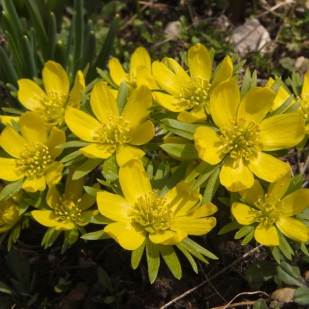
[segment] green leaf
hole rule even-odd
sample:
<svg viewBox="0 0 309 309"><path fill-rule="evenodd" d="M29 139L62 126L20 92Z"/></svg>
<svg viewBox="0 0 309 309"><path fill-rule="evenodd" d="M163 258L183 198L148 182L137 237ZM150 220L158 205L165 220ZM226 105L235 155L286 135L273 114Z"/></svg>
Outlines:
<svg viewBox="0 0 309 309"><path fill-rule="evenodd" d="M210 165L210 164L203 161L187 176L187 178L185 180L186 183L190 182L194 179L201 174L207 173L208 171L213 165Z"/></svg>
<svg viewBox="0 0 309 309"><path fill-rule="evenodd" d="M94 240L109 239L110 237L109 235L102 230L97 231L88 233L82 235L81 238L87 240Z"/></svg>
<svg viewBox="0 0 309 309"><path fill-rule="evenodd" d="M122 114L124 107L127 101L128 95L128 89L125 81L121 82L120 84L117 99L117 103L119 111L119 114Z"/></svg>
<svg viewBox="0 0 309 309"><path fill-rule="evenodd" d="M133 251L132 250L131 261L131 265L133 269L136 269L138 266L140 262L143 255L144 249L145 249L146 241L144 241L141 246Z"/></svg>
<svg viewBox="0 0 309 309"><path fill-rule="evenodd" d="M22 177L21 179L11 183L5 186L3 190L1 191L0 196L0 201L2 200L6 200L10 198L20 191L22 187L24 179Z"/></svg>
<svg viewBox="0 0 309 309"><path fill-rule="evenodd" d="M296 289L294 296L294 301L301 305L306 306L308 306L309 304L309 288L307 287L300 287Z"/></svg>
<svg viewBox="0 0 309 309"><path fill-rule="evenodd" d="M103 163L102 173L104 177L108 182L112 182L118 179L118 167L115 154L112 154L109 158L105 159Z"/></svg>
<svg viewBox="0 0 309 309"><path fill-rule="evenodd" d="M297 190L303 185L304 178L304 174L300 173L291 179L290 182L289 186L285 194L285 196L288 195Z"/></svg>
<svg viewBox="0 0 309 309"><path fill-rule="evenodd" d="M243 244L243 246L249 243L254 237L254 235L255 231L253 230L245 236L241 243L242 246Z"/></svg>
<svg viewBox="0 0 309 309"><path fill-rule="evenodd" d="M181 242L184 246L185 244L186 249L190 248L193 250L191 251L189 250L190 253L193 254L192 252L194 251L203 255L209 258L213 259L217 259L219 258L205 248L201 246L195 242L191 239L187 237Z"/></svg>
<svg viewBox="0 0 309 309"><path fill-rule="evenodd" d="M253 306L253 309L268 309L268 307L263 299L260 299L256 301L255 302Z"/></svg>
<svg viewBox="0 0 309 309"><path fill-rule="evenodd" d="M187 249L183 246L178 244L176 244L177 248L183 253L191 265L191 266L196 274L197 272L198 274L198 268L196 263L194 259Z"/></svg>
<svg viewBox="0 0 309 309"><path fill-rule="evenodd" d="M155 189L161 189L166 183L170 174L170 169L169 165L164 163L165 162L161 162L158 167L154 177L152 180L152 174L149 179L151 180L152 187Z"/></svg>
<svg viewBox="0 0 309 309"><path fill-rule="evenodd" d="M252 225L248 225L244 226L236 233L234 237L235 239L239 239L245 236L250 233L250 232L255 230L256 226Z"/></svg>
<svg viewBox="0 0 309 309"><path fill-rule="evenodd" d="M199 125L197 125L186 123L173 119L162 119L161 122L167 130L178 135L179 136L183 137L189 140L193 140L193 134L195 133L196 129Z"/></svg>
<svg viewBox="0 0 309 309"><path fill-rule="evenodd" d="M0 292L11 295L12 293L12 289L4 283L5 282L0 281Z"/></svg>
<svg viewBox="0 0 309 309"><path fill-rule="evenodd" d="M180 263L178 258L173 248L173 246L165 245L159 245L159 249L162 256L169 269L170 269L175 278L180 279L182 276L182 271Z"/></svg>
<svg viewBox="0 0 309 309"><path fill-rule="evenodd" d="M194 144L167 144L169 143L160 145L161 148L168 153L168 154L173 155L182 159L196 159L198 158L198 154Z"/></svg>
<svg viewBox="0 0 309 309"><path fill-rule="evenodd" d="M201 186L215 171L215 170L217 167L217 165L212 165L208 164L207 166L204 170L199 176L194 184L191 188L190 191L191 193ZM187 177L186 181L188 179Z"/></svg>
<svg viewBox="0 0 309 309"><path fill-rule="evenodd" d="M273 277L276 273L276 264L270 261L258 261L253 264L249 266L249 267L245 272L245 277L248 282L253 283L261 283L267 281Z"/></svg>
<svg viewBox="0 0 309 309"><path fill-rule="evenodd" d="M42 240L41 245L44 245L44 249L45 249L51 246L55 241L61 233L63 231L59 230L55 230L54 228L48 228L48 229L44 235Z"/></svg>
<svg viewBox="0 0 309 309"><path fill-rule="evenodd" d="M269 248L275 260L278 264L280 264L281 256L280 258L280 253L278 247L274 246L270 246Z"/></svg>
<svg viewBox="0 0 309 309"><path fill-rule="evenodd" d="M146 255L148 267L148 274L150 282L151 283L153 283L156 279L157 277L160 264L160 256L159 249L158 245L157 245L153 243L149 240L147 238L146 243Z"/></svg>
<svg viewBox="0 0 309 309"><path fill-rule="evenodd" d="M105 287L112 295L113 293L113 288L112 283L110 278L106 272L105 270L100 267L99 267L97 272L99 281L103 287Z"/></svg>
<svg viewBox="0 0 309 309"><path fill-rule="evenodd" d="M291 260L293 255L294 255L294 252L290 245L283 234L277 229L279 238L279 248L280 250L284 255L287 259Z"/></svg>
<svg viewBox="0 0 309 309"><path fill-rule="evenodd" d="M72 160L78 158L83 159L86 157L78 150L73 152L72 152L67 155L60 160L60 162L65 163Z"/></svg>
<svg viewBox="0 0 309 309"><path fill-rule="evenodd" d="M214 195L220 184L219 175L220 171L220 167L217 165L213 170L213 171L207 183L204 193L202 203L204 204L212 201Z"/></svg>
<svg viewBox="0 0 309 309"><path fill-rule="evenodd" d="M241 99L243 98L245 94L249 91L251 82L251 73L249 67L247 67L247 68L244 75L243 79L240 93L241 97Z"/></svg>
<svg viewBox="0 0 309 309"><path fill-rule="evenodd" d="M98 191L99 192L103 190L95 188L89 186L85 186L83 187L84 189L89 195L97 197L96 196Z"/></svg>
<svg viewBox="0 0 309 309"><path fill-rule="evenodd" d="M98 165L102 163L102 159L98 158L100 159L95 158L97 159L89 159L82 164L82 165L77 168L73 175L72 179L75 180L80 178L86 175L96 168Z"/></svg>
<svg viewBox="0 0 309 309"><path fill-rule="evenodd" d="M299 286L300 287L304 287L308 286L308 283L301 277L299 268L296 266L292 266L287 263L288 262L283 261L280 265L276 267L278 279L286 284L291 285Z"/></svg>
<svg viewBox="0 0 309 309"><path fill-rule="evenodd" d="M22 48L23 58L25 70L24 69L25 74L23 77L32 79L33 77L37 77L37 69L35 57L35 51L33 50L31 45L27 36L23 36L22 44Z"/></svg>
<svg viewBox="0 0 309 309"><path fill-rule="evenodd" d="M49 51L49 58L50 60L54 60L54 55L56 46L57 36L57 24L55 14L52 12L51 11L49 18L49 27L48 31L49 45L48 49Z"/></svg>
<svg viewBox="0 0 309 309"><path fill-rule="evenodd" d="M2 46L0 46L0 65L2 68L2 69L6 76L8 82L16 87L18 86L17 81L19 79L14 66L13 67L12 62L8 57Z"/></svg>
<svg viewBox="0 0 309 309"><path fill-rule="evenodd" d="M289 98L285 100L283 104L278 107L277 109L270 113L264 118L266 118L276 115L282 114L292 102L294 99L294 95L292 94Z"/></svg>
<svg viewBox="0 0 309 309"><path fill-rule="evenodd" d="M236 221L233 221L229 223L223 227L219 230L218 235L221 235L232 231L236 229L239 229L243 226L241 225L235 220Z"/></svg>
<svg viewBox="0 0 309 309"><path fill-rule="evenodd" d="M84 147L90 145L90 143L89 142L79 141L71 141L61 144L58 145L54 148L61 149L75 147L79 147L77 148Z"/></svg>

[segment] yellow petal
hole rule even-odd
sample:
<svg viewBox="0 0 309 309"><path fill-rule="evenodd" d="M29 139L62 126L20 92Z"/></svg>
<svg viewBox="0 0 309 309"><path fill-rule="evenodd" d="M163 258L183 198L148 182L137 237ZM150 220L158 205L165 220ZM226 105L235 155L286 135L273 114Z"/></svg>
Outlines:
<svg viewBox="0 0 309 309"><path fill-rule="evenodd" d="M46 182L48 186L53 186L59 183L62 177L62 171L64 167L64 166L62 163L58 162L52 162L46 169L45 174Z"/></svg>
<svg viewBox="0 0 309 309"><path fill-rule="evenodd" d="M16 171L16 161L15 159L5 158L0 158L0 179L6 180L9 181L15 181L20 179L24 177L24 174L16 174L15 169Z"/></svg>
<svg viewBox="0 0 309 309"><path fill-rule="evenodd" d="M127 102L121 115L125 120L129 122L128 127L133 128L137 126L142 124L147 118L150 112L149 108L152 106L152 94L150 90L145 86L141 86L141 87L134 89L130 95Z"/></svg>
<svg viewBox="0 0 309 309"><path fill-rule="evenodd" d="M150 71L150 70L143 66L144 67L138 67L136 70L136 83L137 87L139 87L143 85L147 86L150 89L159 89L159 87Z"/></svg>
<svg viewBox="0 0 309 309"><path fill-rule="evenodd" d="M71 168L68 175L67 176L65 184L65 195L68 199L69 198L74 196L74 199L80 199L83 193L83 188L85 180L84 176L78 179L74 180L73 181L72 177L75 171L75 169Z"/></svg>
<svg viewBox="0 0 309 309"><path fill-rule="evenodd" d="M237 202L236 202L232 204L231 211L237 222L243 225L249 225L255 222L257 213L257 211L253 208L245 204Z"/></svg>
<svg viewBox="0 0 309 309"><path fill-rule="evenodd" d="M149 240L155 244L161 244L167 242L175 237L176 232L169 230L159 230L154 233L149 234ZM184 238L188 235L186 234L185 233Z"/></svg>
<svg viewBox="0 0 309 309"><path fill-rule="evenodd" d="M53 227L57 225L59 221L59 216L58 216L51 210L32 210L31 213L34 219L40 223L42 225L48 227Z"/></svg>
<svg viewBox="0 0 309 309"><path fill-rule="evenodd" d="M166 65L161 62L157 61L154 61L152 65L152 69L153 75L156 81L160 86L163 89L169 93L175 96L178 96L181 90L181 88L182 80L173 73Z"/></svg>
<svg viewBox="0 0 309 309"><path fill-rule="evenodd" d="M277 230L275 226L270 226L268 227L264 225L260 224L259 224L257 228L256 227L254 236L257 241L258 242L263 245L268 246L278 246L279 244L279 239Z"/></svg>
<svg viewBox="0 0 309 309"><path fill-rule="evenodd" d="M130 134L132 138L130 141L130 144L135 145L142 145L148 142L153 138L155 133L155 129L153 123L149 120L131 130Z"/></svg>
<svg viewBox="0 0 309 309"><path fill-rule="evenodd" d="M115 221L124 222L130 222L131 220L130 215L132 211L133 208L131 204L129 204L127 200L123 197L119 195L110 193L105 191L102 191L97 193L97 199L98 209L101 214L106 217Z"/></svg>
<svg viewBox="0 0 309 309"><path fill-rule="evenodd" d="M119 144L116 154L116 160L118 165L121 166L131 160L134 160L142 158L145 154L146 153L142 150L136 147L126 144L121 144L120 146Z"/></svg>
<svg viewBox="0 0 309 309"><path fill-rule="evenodd" d="M28 79L19 79L18 82L19 89L18 90L18 99L21 103L24 106L28 109L34 112L37 108L42 107L43 102L48 100L46 93L33 81Z"/></svg>
<svg viewBox="0 0 309 309"><path fill-rule="evenodd" d="M280 149L290 148L296 145L301 142L304 137L305 131L303 118L296 113L289 113L287 114L281 114L277 115L267 118L261 122L260 127L261 130L260 134L261 140L263 144L263 149L266 151L272 151Z"/></svg>
<svg viewBox="0 0 309 309"><path fill-rule="evenodd" d="M143 66L147 68L150 72L151 70L151 59L149 54L147 50L143 47L140 47L136 48L131 57L130 62L130 72L133 71L135 71L139 66Z"/></svg>
<svg viewBox="0 0 309 309"><path fill-rule="evenodd" d="M221 140L219 136L215 131L208 127L200 126L200 128L199 126L194 134L195 149L196 148L197 149L199 157L204 161L208 163L213 165L218 163L224 158L226 154L223 153L220 149L219 145L221 144Z"/></svg>
<svg viewBox="0 0 309 309"><path fill-rule="evenodd" d="M193 215L195 218L199 218L208 216L212 215L218 211L218 209L215 205L210 202L206 202L208 203L204 204L198 208L194 211Z"/></svg>
<svg viewBox="0 0 309 309"><path fill-rule="evenodd" d="M63 149L59 149L55 148L56 146L60 144L65 143L66 139L65 132L61 130L56 127L52 127L52 128L48 137L45 143L46 146L48 146L49 150L50 153L53 158L56 158L62 153Z"/></svg>
<svg viewBox="0 0 309 309"><path fill-rule="evenodd" d="M46 195L46 201L49 207L52 207L50 208L55 209L59 203L61 196L59 192L56 187L57 186L53 186L49 188Z"/></svg>
<svg viewBox="0 0 309 309"><path fill-rule="evenodd" d="M119 116L119 112L117 103L112 92L110 90L105 82L102 82L98 83L94 86L90 96L90 102L92 110L99 121L102 123L106 121L106 119L112 115L115 116Z"/></svg>
<svg viewBox="0 0 309 309"><path fill-rule="evenodd" d="M0 115L0 122L6 126L12 125L13 121L14 122L18 123L20 117L18 116L1 115Z"/></svg>
<svg viewBox="0 0 309 309"><path fill-rule="evenodd" d="M36 176L32 179L26 178L21 188L28 192L44 191L46 187L46 183L44 175L39 177Z"/></svg>
<svg viewBox="0 0 309 309"><path fill-rule="evenodd" d="M175 218L171 223L171 229L177 229L185 231L188 235L194 235L198 236L200 235L204 235L211 231L216 224L216 218L212 217L204 218L178 217L180 218Z"/></svg>
<svg viewBox="0 0 309 309"><path fill-rule="evenodd" d="M61 65L53 61L47 61L44 66L42 73L43 84L47 94L51 91L55 91L66 95L69 93L69 80L68 76L66 72Z"/></svg>
<svg viewBox="0 0 309 309"><path fill-rule="evenodd" d="M177 61L172 58L166 58L168 65L171 67L173 71L181 82L181 84L183 84L187 83L191 81L191 78L184 69ZM164 89L163 86L162 88Z"/></svg>
<svg viewBox="0 0 309 309"><path fill-rule="evenodd" d="M27 142L18 132L13 129L9 127L6 127L2 132L1 136L0 137L0 142L1 146L7 153L16 158L20 158L20 154L24 149L27 144Z"/></svg>
<svg viewBox="0 0 309 309"><path fill-rule="evenodd" d="M96 197L86 193L84 193L81 197L81 198L80 202L79 207L82 211L86 210L92 206L93 206L96 201ZM96 183L93 186L92 184L92 188L99 189L100 189L100 184Z"/></svg>
<svg viewBox="0 0 309 309"><path fill-rule="evenodd" d="M109 157L113 154L114 150L110 145L111 144L95 143L88 146L79 149L86 157L93 158L98 158L105 159Z"/></svg>
<svg viewBox="0 0 309 309"><path fill-rule="evenodd" d="M33 143L37 142L41 143L45 143L47 138L47 130L45 125L42 119L37 113L33 112L27 112L20 116L19 124L22 136L23 136L28 143Z"/></svg>
<svg viewBox="0 0 309 309"><path fill-rule="evenodd" d="M265 193L259 181L255 179L254 182L254 183L250 188L239 191L239 193L244 200L249 204L253 206L258 199L260 197L264 196Z"/></svg>
<svg viewBox="0 0 309 309"><path fill-rule="evenodd" d="M210 89L211 90L218 86L221 82L225 81L232 77L233 71L233 64L230 57L228 56L226 56L221 63L212 81Z"/></svg>
<svg viewBox="0 0 309 309"><path fill-rule="evenodd" d="M199 106L195 108L194 108L188 112L186 111L181 111L177 117L177 119L183 122L188 123L192 123L199 122L203 121L207 119L207 114L204 106Z"/></svg>
<svg viewBox="0 0 309 309"><path fill-rule="evenodd" d="M199 43L197 43L189 49L188 54L188 64L190 72L191 77L199 77L209 81L212 73L212 63L210 55L208 51L205 46Z"/></svg>
<svg viewBox="0 0 309 309"><path fill-rule="evenodd" d="M297 242L306 243L309 241L309 228L303 223L296 219L282 216L276 221L276 225L281 232L286 236L291 239Z"/></svg>
<svg viewBox="0 0 309 309"><path fill-rule="evenodd" d="M92 142L93 140L94 131L100 126L100 122L99 122L93 117L80 110L73 108L69 108L66 112L65 117L65 121L68 126L73 133L81 139L85 141Z"/></svg>
<svg viewBox="0 0 309 309"><path fill-rule="evenodd" d="M112 79L115 83L115 84L119 86L122 81L125 80L126 80L126 73L123 68L118 59L114 57L113 57L109 60L109 64L110 74Z"/></svg>
<svg viewBox="0 0 309 309"><path fill-rule="evenodd" d="M169 94L167 94L160 92L154 91L153 93L155 98L158 103L167 109L171 111L176 112L184 111L186 108L184 105L180 104L180 100Z"/></svg>
<svg viewBox="0 0 309 309"><path fill-rule="evenodd" d="M108 225L105 227L104 231L116 241L120 244L120 246L127 250L134 250L140 247L144 241L146 236L146 234L143 228L136 224L132 224L120 222L116 222Z"/></svg>
<svg viewBox="0 0 309 309"><path fill-rule="evenodd" d="M124 195L130 204L133 205L137 202L138 198L142 196L148 196L151 191L152 193L152 188L149 180L142 164L141 160L131 160L121 167L119 171L119 179L122 190Z"/></svg>
<svg viewBox="0 0 309 309"><path fill-rule="evenodd" d="M237 116L237 120L244 118L248 121L246 122L254 121L259 124L266 115L270 109L273 103L273 100L275 95L273 91L267 88L254 87L245 95L240 104L238 109Z"/></svg>
<svg viewBox="0 0 309 309"><path fill-rule="evenodd" d="M253 175L248 166L247 162L243 159L235 160L230 157L229 156L221 168L220 177L220 183L224 186L230 191L234 192L246 189L251 187L254 183L254 179Z"/></svg>
<svg viewBox="0 0 309 309"><path fill-rule="evenodd" d="M251 171L258 177L269 182L273 182L278 180L284 176L289 171L290 167L288 164L283 162L277 158L274 157L269 154L261 152L259 152L256 159L248 162L248 165Z"/></svg>
<svg viewBox="0 0 309 309"><path fill-rule="evenodd" d="M291 173L289 170L288 173L281 178L277 181L270 184L268 188L268 193L277 198L275 199L280 199L283 197L287 190L290 184L291 177Z"/></svg>
<svg viewBox="0 0 309 309"><path fill-rule="evenodd" d="M304 76L303 84L302 89L302 94L309 94L309 70Z"/></svg>
<svg viewBox="0 0 309 309"><path fill-rule="evenodd" d="M66 219L62 221L59 221L57 225L55 226L55 230L71 230L75 228L75 223L73 222L69 219Z"/></svg>
<svg viewBox="0 0 309 309"><path fill-rule="evenodd" d="M81 92L84 92L86 88L85 85L85 79L82 71L81 70L77 70L79 71L76 73L74 84L72 89L70 93L69 99L68 101L71 106L76 107L78 108L81 101Z"/></svg>
<svg viewBox="0 0 309 309"><path fill-rule="evenodd" d="M220 128L224 127L228 124L230 119L235 119L237 110L240 100L240 94L237 82L233 79L223 82L215 88L211 94L210 99L210 112L216 125Z"/></svg>
<svg viewBox="0 0 309 309"><path fill-rule="evenodd" d="M309 207L309 189L300 189L286 196L282 199L283 204L280 208L280 213L281 213L286 216L293 216L299 214L305 210Z"/></svg>

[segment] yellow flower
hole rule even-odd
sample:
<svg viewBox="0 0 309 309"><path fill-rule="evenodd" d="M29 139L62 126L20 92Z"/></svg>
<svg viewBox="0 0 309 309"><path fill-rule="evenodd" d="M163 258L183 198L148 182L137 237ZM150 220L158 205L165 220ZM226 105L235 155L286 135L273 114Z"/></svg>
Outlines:
<svg viewBox="0 0 309 309"><path fill-rule="evenodd" d="M212 72L212 63L210 55L206 47L199 43L189 49L188 54L188 63L190 75L172 58L166 58L161 62L157 61L153 62L152 68L154 77L161 88L168 93L164 93L155 91L154 94L158 102L167 109L174 112L180 112L178 119L182 121L191 123L206 119L208 111L209 95L213 89L222 82L232 77L233 71L233 65L229 56L225 57L215 77L211 80ZM167 61L167 66L162 62Z"/></svg>
<svg viewBox="0 0 309 309"><path fill-rule="evenodd" d="M24 215L19 213L19 207L18 205L21 199L21 193L19 193L6 200L1 200L0 203L0 233L4 233L10 230L20 221L23 216ZM0 185L0 194L3 189L2 185L1 187Z"/></svg>
<svg viewBox="0 0 309 309"><path fill-rule="evenodd" d="M273 182L279 179L289 171L289 165L272 156L269 152L292 147L298 144L304 138L304 121L297 113L281 114L265 118L272 104L274 93L270 89L257 87L251 89L240 102L240 91L235 80L231 79L220 84L213 92L210 99L210 109L214 122L221 131L217 132L212 128L205 126L198 127L194 135L195 146L201 159L206 162L213 165L223 162L220 174L221 184L231 191L239 191L251 187L254 182L254 175L269 182Z"/></svg>
<svg viewBox="0 0 309 309"><path fill-rule="evenodd" d="M30 110L39 114L49 128L53 126L62 126L63 124L64 112L68 106L79 108L81 100L80 92L85 91L85 82L83 73L79 70L76 75L74 85L70 93L70 85L68 75L61 65L53 61L47 61L42 71L42 78L45 91L37 84L33 81L28 79L22 79L18 80L19 89L18 92L18 98L22 105L23 105Z"/></svg>
<svg viewBox="0 0 309 309"><path fill-rule="evenodd" d="M131 90L142 85L146 86L150 89L157 89L159 88L151 72L151 59L147 51L144 47L138 47L133 53L130 60L130 64L129 73L125 72L122 66L117 58L113 57L109 60L110 75L115 84L119 87L121 82L125 81L130 89Z"/></svg>
<svg viewBox="0 0 309 309"><path fill-rule="evenodd" d="M255 179L254 184L251 188L239 192L245 203L235 202L232 206L231 210L237 222L243 225L257 224L254 234L255 239L261 244L268 246L279 246L278 230L287 237L297 242L305 243L309 241L309 228L302 222L292 217L302 212L309 207L309 189L300 189L290 194L285 195L290 183L290 173L288 172L282 179L270 185L266 194L265 194L261 184Z"/></svg>
<svg viewBox="0 0 309 309"><path fill-rule="evenodd" d="M48 189L46 201L51 210L33 210L31 213L34 219L44 226L48 227L52 227L56 230L71 230L77 226L84 226L89 224L82 219L90 217L94 214L94 210L88 210L95 202L96 198L86 193L83 193L84 177L80 178L76 180L72 180L72 176L75 170L71 170L66 180L64 194L59 193L58 189L54 186ZM99 184L94 184L92 188L99 188Z"/></svg>
<svg viewBox="0 0 309 309"><path fill-rule="evenodd" d="M0 137L0 144L4 151L9 154L12 158L0 158L0 178L9 181L14 181L25 178L22 187L26 191L34 192L39 190L43 191L47 185L49 186L57 184L60 180L62 175L63 164L54 160L61 154L62 150L54 147L65 142L65 133L61 130L53 127L49 134L45 125L41 117L36 112L26 112L20 118L19 123L21 134L10 127L6 127L3 131Z"/></svg>
<svg viewBox="0 0 309 309"><path fill-rule="evenodd" d="M107 192L98 192L97 197L97 201L99 210L102 215L115 221L107 225L104 230L108 234L113 238L124 248L128 250L134 250L141 246L146 238L155 244L172 245L179 243L189 235L203 235L209 232L216 224L216 219L213 217L208 217L217 211L217 207L211 203L207 203L201 206L201 200L198 190L189 195L189 186L182 182L172 189L164 196L157 195L153 190L150 182L140 160L131 160L120 168L119 175L119 179L124 197Z"/></svg>
<svg viewBox="0 0 309 309"><path fill-rule="evenodd" d="M146 120L150 112L149 109L152 104L152 96L150 90L144 86L134 89L129 97L121 115L120 114L116 100L104 81L95 85L91 93L90 102L92 110L96 118L93 117L80 110L71 107L66 113L65 120L71 131L80 139L91 143L90 145L79 149L86 156L92 158L99 158L106 159L116 152L116 159L118 164L121 165L133 158L140 158L145 154L142 150L135 146L144 144L150 141L153 137L155 132L154 127L151 121Z"/></svg>
<svg viewBox="0 0 309 309"><path fill-rule="evenodd" d="M304 78L301 95L300 98L301 98L301 102L300 106L297 111L304 119L305 121L305 126L306 134L309 135L309 70L304 76Z"/></svg>

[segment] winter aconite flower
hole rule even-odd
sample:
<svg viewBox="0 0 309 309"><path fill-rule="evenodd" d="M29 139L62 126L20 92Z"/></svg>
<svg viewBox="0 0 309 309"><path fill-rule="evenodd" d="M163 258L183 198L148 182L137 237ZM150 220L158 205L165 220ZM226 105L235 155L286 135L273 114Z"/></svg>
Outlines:
<svg viewBox="0 0 309 309"><path fill-rule="evenodd" d="M142 85L146 86L150 89L157 89L159 88L151 72L151 59L149 54L144 47L138 47L132 54L130 61L130 66L129 71L127 74L117 58L113 57L109 60L110 75L114 83L119 87L121 82L125 81L130 89L131 90Z"/></svg>
<svg viewBox="0 0 309 309"><path fill-rule="evenodd" d="M165 58L163 62L155 61L152 66L153 74L157 82L166 93L155 91L154 93L158 102L167 109L174 112L180 112L178 119L182 121L191 123L196 121L205 120L209 111L208 105L209 101L209 96L212 90L223 81L231 78L233 71L233 65L229 56L226 56L222 62L220 67L214 78L211 81L212 73L212 62L211 57L206 47L199 43L189 49L188 54L189 75L173 58Z"/></svg>
<svg viewBox="0 0 309 309"><path fill-rule="evenodd" d="M82 220L93 215L93 210L87 210L94 204L96 199L95 197L83 192L84 180L84 176L76 180L72 180L72 176L75 170L71 169L66 181L64 193L62 195L55 186L51 187L47 192L46 201L50 209L39 210L35 210L31 212L34 219L44 226L56 228L54 230L71 230L75 228L75 226L84 226L88 223ZM96 183L93 187L97 188L100 186Z"/></svg>
<svg viewBox="0 0 309 309"><path fill-rule="evenodd" d="M107 225L104 230L108 234L113 238L124 248L128 250L134 250L141 246L147 237L153 244L173 245L179 243L189 235L203 235L209 232L216 224L216 219L213 217L209 217L217 211L217 207L210 203L202 205L198 191L189 194L189 186L182 181L163 196L158 195L153 189L140 160L131 160L121 167L119 173L119 180L124 196L125 197L107 192L98 192L97 197L98 208L101 214L115 222Z"/></svg>
<svg viewBox="0 0 309 309"><path fill-rule="evenodd" d="M297 242L304 243L309 242L309 229L304 223L292 217L299 214L309 207L309 189L299 189L290 194L285 195L290 183L290 173L288 172L282 179L269 185L266 195L259 181L255 180L254 185L250 188L239 192L245 203L237 202L233 203L231 210L237 222L243 225L247 225L256 224L254 235L255 239L261 244L268 246L279 246L279 241L278 230L287 237Z"/></svg>
<svg viewBox="0 0 309 309"><path fill-rule="evenodd" d="M0 144L3 149L12 158L6 157L0 157L0 178L9 181L15 181L24 178L22 188L27 191L34 192L39 190L43 191L47 185L49 186L57 184L60 180L62 176L63 164L54 160L61 154L62 149L55 149L56 146L65 142L65 133L54 126L48 134L47 128L42 119L36 112L26 112L20 117L19 124L21 135L11 127L6 127L3 131L0 137Z"/></svg>
<svg viewBox="0 0 309 309"><path fill-rule="evenodd" d="M289 171L289 165L272 156L269 152L292 147L298 144L304 138L304 121L297 113L281 114L265 118L272 104L274 93L270 89L257 87L253 88L240 101L240 92L237 83L233 78L220 84L213 92L210 99L210 109L213 120L219 129L218 132L207 126L199 126L194 135L195 146L201 159L206 162L213 165L222 162L220 177L221 184L231 191L237 191L252 187L254 180L254 175L269 182L273 182L279 179Z"/></svg>
<svg viewBox="0 0 309 309"><path fill-rule="evenodd" d="M93 112L96 117L95 118L80 110L71 107L66 113L65 119L68 126L73 133L82 140L92 143L90 145L79 149L86 156L92 158L100 158L105 159L116 153L117 164L122 165L129 160L133 158L140 158L146 153L136 146L145 144L153 138L155 131L152 122L146 119L150 113L149 109L152 104L152 96L150 91L147 87L142 86L133 90L121 114L120 112L117 103L113 95L105 83L102 82L95 85L91 93L90 103Z"/></svg>
<svg viewBox="0 0 309 309"><path fill-rule="evenodd" d="M305 124L306 134L309 135L309 70L304 76L304 78L301 95L300 96L301 102L300 106L297 111L304 119L305 120Z"/></svg>
<svg viewBox="0 0 309 309"><path fill-rule="evenodd" d="M33 81L28 79L22 79L18 80L19 89L18 92L18 99L26 108L39 114L42 118L48 127L57 126L62 126L63 124L65 110L69 106L79 108L81 100L80 93L81 91L85 91L85 82L83 73L80 71L77 72L72 90L70 91L70 84L68 76L66 72L61 65L53 61L47 61L42 71L42 77L44 88L44 90L37 84Z"/></svg>

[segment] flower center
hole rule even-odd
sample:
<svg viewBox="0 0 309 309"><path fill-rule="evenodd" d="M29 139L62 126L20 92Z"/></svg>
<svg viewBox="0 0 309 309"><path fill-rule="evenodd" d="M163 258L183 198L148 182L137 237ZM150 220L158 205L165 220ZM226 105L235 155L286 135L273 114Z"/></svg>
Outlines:
<svg viewBox="0 0 309 309"><path fill-rule="evenodd" d="M210 85L208 80L203 79L199 77L194 77L189 81L183 84L180 90L180 93L178 98L180 101L179 105L187 110L201 105L205 105L209 98L209 91Z"/></svg>
<svg viewBox="0 0 309 309"><path fill-rule="evenodd" d="M47 93L47 97L45 96L39 100L40 104L40 105L35 111L40 114L40 115L43 119L45 123L51 126L59 124L62 124L63 120L64 112L65 111L64 106L67 100L67 94L60 92L52 90Z"/></svg>
<svg viewBox="0 0 309 309"><path fill-rule="evenodd" d="M68 198L64 195L62 195L59 199L58 203L57 203L55 208L54 211L56 215L60 216L60 221L69 220L74 222L79 219L82 211L79 207L79 202L80 204L81 198L76 201L74 201L74 196Z"/></svg>
<svg viewBox="0 0 309 309"><path fill-rule="evenodd" d="M239 159L242 157L247 160L251 160L256 157L257 153L262 150L262 145L260 141L260 128L258 124L254 121L247 122L245 118L240 118L237 124L235 119L231 119L228 126L227 126L221 130L221 135L220 135L222 146L222 151L225 153L229 153L230 157L235 159Z"/></svg>
<svg viewBox="0 0 309 309"><path fill-rule="evenodd" d="M117 144L125 144L131 142L131 136L129 135L130 131L129 125L129 121L125 120L121 117L113 116L113 115L105 119L107 120L98 127L94 133L94 139L100 143L109 144L111 153L117 149Z"/></svg>
<svg viewBox="0 0 309 309"><path fill-rule="evenodd" d="M30 144L26 145L25 149L20 153L20 157L16 161L16 165L15 172L20 175L20 174L24 173L27 178L32 179L37 176L37 177L41 177L45 172L47 165L54 161L49 152L48 146L38 142L34 144Z"/></svg>
<svg viewBox="0 0 309 309"><path fill-rule="evenodd" d="M155 193L151 192L148 195L140 196L137 201L131 214L133 221L138 223L145 228L146 231L150 233L154 233L159 230L167 230L170 226L170 222L172 218L172 213L169 208L169 204L164 197L157 196Z"/></svg>
<svg viewBox="0 0 309 309"><path fill-rule="evenodd" d="M280 213L277 209L282 207L283 206L283 202L279 199L277 199L270 194L266 193L263 197L260 197L254 205L259 209L256 216L255 221L260 222L264 225L266 226L270 226L274 224L279 218L280 217Z"/></svg>
<svg viewBox="0 0 309 309"><path fill-rule="evenodd" d="M309 95L307 94L302 94L301 97L301 103L297 111L305 120L306 124L309 120Z"/></svg>

